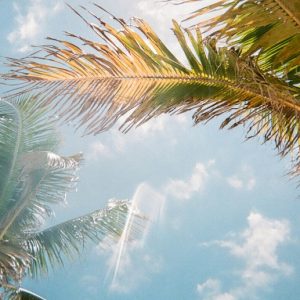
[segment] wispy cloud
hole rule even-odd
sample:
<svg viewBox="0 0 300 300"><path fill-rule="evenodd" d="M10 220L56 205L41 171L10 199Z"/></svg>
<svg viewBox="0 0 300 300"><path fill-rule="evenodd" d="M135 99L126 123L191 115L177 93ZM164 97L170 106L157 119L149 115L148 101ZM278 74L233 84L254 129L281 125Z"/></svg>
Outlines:
<svg viewBox="0 0 300 300"><path fill-rule="evenodd" d="M256 184L256 179L254 175L253 176L253 171L251 167L248 165L243 165L237 174L234 174L226 178L228 185L235 189L240 190L246 190L250 191L253 190Z"/></svg>
<svg viewBox="0 0 300 300"><path fill-rule="evenodd" d="M142 143L146 143L152 146L154 144L160 139L167 136L171 143L172 144L176 144L177 140L175 135L176 129L181 127L185 123L187 122L187 117L184 115L171 116L163 115L149 121L142 125L129 131L126 135L115 128L111 130L109 135L99 141L93 143L89 146L87 158L95 160L102 156L109 157L113 157L118 154L126 152L131 146L135 146ZM117 128L121 125L126 117L118 121Z"/></svg>
<svg viewBox="0 0 300 300"><path fill-rule="evenodd" d="M248 217L248 227L233 240L227 240L215 241L211 244L217 245L223 248L228 249L230 254L244 262L244 268L238 272L242 282L239 286L232 288L225 292L222 292L220 280L210 278L206 281L197 285L197 290L202 299L209 300L235 300L254 299L260 290L264 290L274 283L281 276L287 276L291 274L293 270L291 266L279 260L278 253L279 246L289 241L290 235L290 228L289 223L285 220L281 220L269 219L256 212L251 212ZM239 239L243 242L238 242Z"/></svg>
<svg viewBox="0 0 300 300"><path fill-rule="evenodd" d="M157 1L158 2L153 2L145 0L140 0L142 1L137 2L137 7L140 13L138 14L149 20L153 24L159 24L159 31L161 35L168 38L170 35L170 28L172 24L172 19L181 20L185 18L195 9L199 9L199 3L191 3L188 5L181 5L180 10L178 6L179 5L165 4L161 2Z"/></svg>
<svg viewBox="0 0 300 300"><path fill-rule="evenodd" d="M169 180L165 187L165 193L169 195L178 199L189 200L194 193L202 191L204 187L206 181L208 177L208 166L202 163L198 162L195 166L193 172L191 176L185 180L179 179L173 179Z"/></svg>
<svg viewBox="0 0 300 300"><path fill-rule="evenodd" d="M201 295L201 299L206 300L237 300L234 295L233 295L229 293L222 293L222 288L221 283L218 279L209 278L204 282L200 284L198 284L196 288L199 295Z"/></svg>
<svg viewBox="0 0 300 300"><path fill-rule="evenodd" d="M92 143L89 148L89 150L86 155L87 159L93 160L97 160L102 157L112 157L113 155L111 149L100 141L98 141L93 143Z"/></svg>
<svg viewBox="0 0 300 300"><path fill-rule="evenodd" d="M37 37L40 36L43 31L43 27L46 22L48 17L57 14L63 7L62 1L55 1L57 2L50 1L46 2L41 0L30 0L28 4L25 9L21 6L14 2L13 5L16 14L15 18L16 28L11 32L7 35L7 40L17 48L19 52L27 52L30 48L29 46L36 41ZM51 4L48 2L52 2Z"/></svg>

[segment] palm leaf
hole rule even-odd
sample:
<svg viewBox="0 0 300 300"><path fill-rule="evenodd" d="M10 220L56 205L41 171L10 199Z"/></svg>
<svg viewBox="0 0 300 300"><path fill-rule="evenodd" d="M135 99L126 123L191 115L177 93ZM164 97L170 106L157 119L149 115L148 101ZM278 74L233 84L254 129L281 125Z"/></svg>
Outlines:
<svg viewBox="0 0 300 300"><path fill-rule="evenodd" d="M129 212L132 208L129 202L123 201L115 201L110 203L108 207L104 209L95 211L86 215L73 219L46 229L40 232L28 234L23 243L23 247L34 257L30 268L32 276L36 276L42 272L48 272L49 264L53 267L63 264L64 257L72 258L74 255L78 255L84 246L88 241L99 242L105 238L106 243L116 241L122 234ZM144 219L133 211L134 219L134 225L129 237L134 238L140 232L143 225Z"/></svg>
<svg viewBox="0 0 300 300"><path fill-rule="evenodd" d="M78 127L85 126L85 134L96 134L110 127L123 115L128 116L122 128L125 131L163 113L180 113L193 110L195 123L209 120L226 112L227 117L220 126L232 128L238 125L248 123L251 137L262 133L265 141L274 139L279 150L283 155L298 148L299 134L299 89L278 77L261 71L255 60L241 58L238 51L224 48L216 48L216 40L203 41L199 29L191 30L182 30L175 20L173 30L189 63L189 68L180 62L162 42L152 29L142 20L134 18L132 27L128 25L121 19L112 16L122 29L116 29L92 13L87 11L96 20L97 24L88 22L82 15L75 11L101 40L92 41L70 33L66 34L74 41L55 40L53 45L43 46L40 52L23 59L10 59L9 64L13 71L4 76L8 82L23 82L23 86L11 93L17 94L30 91L36 95L41 105L49 104L60 117L70 121L77 120ZM104 10L96 4L97 8Z"/></svg>
<svg viewBox="0 0 300 300"><path fill-rule="evenodd" d="M105 238L108 243L121 236L128 212L134 213L127 202L121 201L111 202L107 208L57 225L46 229L42 231L38 231L44 223L45 218L51 216L53 209L52 205L65 201L66 193L73 188L77 181L76 172L82 159L82 155L78 154L68 157L60 156L46 149L55 150L58 141L55 137L55 131L54 124L51 120L46 107L42 107L30 97L17 100L0 100L0 125L1 148L0 155L1 179L0 226L0 284L5 290L5 295L9 295L15 299L40 299L35 295L22 291L18 289L21 280L29 271L32 276L48 270L49 266L53 266L63 263L63 259L78 254L87 241L99 241ZM138 223L133 229L132 236L139 231Z"/></svg>
<svg viewBox="0 0 300 300"><path fill-rule="evenodd" d="M65 193L72 188L76 180L75 173L81 159L81 154L69 157L61 157L53 153L58 144L54 122L50 119L46 108L41 108L30 98L20 98L7 101L0 100L0 210L0 284L5 287L18 284L25 275L28 268L32 262L32 255L18 243L12 239L24 239L24 235L41 225L41 220L52 213L51 204L65 201Z"/></svg>
<svg viewBox="0 0 300 300"><path fill-rule="evenodd" d="M9 241L0 241L0 286L5 287L13 283L19 282L24 276L32 260L32 256L22 248L18 247L18 245L15 245Z"/></svg>
<svg viewBox="0 0 300 300"><path fill-rule="evenodd" d="M300 0L261 0L257 1L245 0L221 0L209 5L204 3L204 7L200 8L192 13L186 20L195 19L197 25L208 30L214 36L218 38L226 38L228 42L235 46L241 46L242 52L245 57L259 54L259 63L262 69L269 71L277 69L287 73L300 65L300 52L299 48L300 38ZM192 1L186 0L175 1L170 1L179 4L187 3ZM205 14L214 12L214 17L206 17ZM206 21L196 21L204 18ZM204 1L198 0L199 4Z"/></svg>
<svg viewBox="0 0 300 300"><path fill-rule="evenodd" d="M41 224L45 218L51 216L53 211L51 205L65 202L66 193L74 188L77 180L76 171L82 158L81 154L74 155L70 157L62 157L51 152L44 151L27 153L23 155L20 163L21 165L20 186L16 189L15 196L15 204L11 209L6 211L5 218L0 219L1 228L6 228L8 235L22 235L24 228L29 232ZM1 234L5 234L4 229Z"/></svg>
<svg viewBox="0 0 300 300"><path fill-rule="evenodd" d="M15 291L14 290L10 292L9 299L10 300L46 300L46 299L32 292L22 288L20 288Z"/></svg>
<svg viewBox="0 0 300 300"><path fill-rule="evenodd" d="M22 156L23 155L28 152L42 150L54 150L57 144L54 133L54 128L50 122L46 121L45 108L43 109L37 110L37 105L32 100L19 98L21 99L6 101L0 99L0 170L1 174L0 179L0 210L1 212L5 211L6 206L10 203L12 193L15 189L20 172L20 167L19 163Z"/></svg>
<svg viewBox="0 0 300 300"><path fill-rule="evenodd" d="M51 211L46 204L60 202L65 199L65 193L69 190L72 183L76 178L74 172L78 166L81 157L79 154L69 158L60 157L46 150L55 150L58 144L55 134L56 133L53 121L49 120L47 116L47 110L39 108L36 102L29 98L7 101L0 100L1 115L0 124L0 166L1 176L0 183L1 187L0 194L0 239L3 238L9 229L13 225L18 228L23 228L22 220L33 223L38 220L44 215ZM30 230L30 226L26 226L27 230ZM14 223L16 219L18 224Z"/></svg>

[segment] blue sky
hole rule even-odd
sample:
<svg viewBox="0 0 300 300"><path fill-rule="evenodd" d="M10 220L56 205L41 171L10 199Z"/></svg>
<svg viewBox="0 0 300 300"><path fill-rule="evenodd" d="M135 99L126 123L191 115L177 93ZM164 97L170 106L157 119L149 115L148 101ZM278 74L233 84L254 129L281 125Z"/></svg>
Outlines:
<svg viewBox="0 0 300 300"><path fill-rule="evenodd" d="M137 240L127 246L121 257L118 272L115 272L119 246L109 248L106 244L90 245L78 260L66 263L64 268L54 270L49 276L35 280L25 280L24 287L32 290L50 300L77 299L193 299L214 300L283 299L298 300L300 291L299 279L300 275L299 213L300 207L299 192L296 188L297 181L288 179L289 160L278 158L272 144L262 145L259 139L244 142L245 129L241 128L232 131L218 130L221 118L205 125L193 126L190 114L175 116L162 116L125 135L115 128L98 136L81 138L79 133L74 132L72 125L62 127L62 154L84 153L85 161L79 173L80 179L77 192L69 193L67 206L56 208L56 222L77 216L105 206L109 199L129 199L138 203L140 207L151 219L144 234ZM42 44L46 36L60 37L62 31L66 30L90 36L88 28L59 0L1 1L0 56L18 56L27 55L30 44ZM124 0L112 1L98 0L99 4L127 20L132 16L143 17L157 30L172 49L180 56L170 30L172 17L179 18L193 7L165 6L153 0ZM91 6L90 1L80 0L67 1L74 6L82 4Z"/></svg>

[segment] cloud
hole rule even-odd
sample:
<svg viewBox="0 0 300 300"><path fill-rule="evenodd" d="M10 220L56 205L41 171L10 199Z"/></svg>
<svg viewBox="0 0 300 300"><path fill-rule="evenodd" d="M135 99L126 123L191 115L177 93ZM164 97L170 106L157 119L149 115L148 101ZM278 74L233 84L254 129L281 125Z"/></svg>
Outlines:
<svg viewBox="0 0 300 300"><path fill-rule="evenodd" d="M52 16L58 13L63 7L62 3L59 1L45 4L45 2L41 0L30 0L25 12L23 8L14 2L13 6L16 13L15 19L16 27L13 31L8 34L7 39L9 42L17 47L19 52L26 52L31 49L29 46L36 41L36 39L42 32L48 16Z"/></svg>
<svg viewBox="0 0 300 300"><path fill-rule="evenodd" d="M150 120L146 123L138 127L133 129L125 135L121 132L115 129L112 133L110 143L115 151L120 152L124 152L129 145L136 144L142 142L148 141L150 139L156 138L162 135L167 135L168 133L166 129L168 124L170 127L174 120L176 124L176 118L173 120L167 115L161 115L161 116L154 118ZM118 125L121 125L125 121L126 117L118 121Z"/></svg>
<svg viewBox="0 0 300 300"><path fill-rule="evenodd" d="M236 189L242 189L244 185L243 181L235 175L234 176L228 177L227 180L228 184L232 187Z"/></svg>
<svg viewBox="0 0 300 300"><path fill-rule="evenodd" d="M163 36L170 37L170 28L172 24L172 19L175 19L179 21L183 19L189 15L194 9L199 9L199 3L195 4L191 3L188 5L181 5L180 8L176 5L168 4L162 4L162 2L153 2L146 0L141 1L137 2L137 7L140 15L148 19L152 19L150 24L159 24L158 30Z"/></svg>
<svg viewBox="0 0 300 300"><path fill-rule="evenodd" d="M277 250L280 244L286 242L289 238L290 231L288 221L273 220L265 218L260 213L251 212L248 217L248 228L240 235L245 242L241 245L232 241L220 241L220 246L229 249L231 254L245 260L247 267L245 274L252 274L252 271L256 271L263 267L285 272L287 271L287 266L278 262Z"/></svg>
<svg viewBox="0 0 300 300"><path fill-rule="evenodd" d="M221 283L216 279L209 279L203 283L197 285L197 292L204 300L237 299L235 300L251 299L255 298L257 294L260 290L264 290L278 280L280 276L287 276L291 274L293 270L291 266L279 260L278 253L279 246L289 241L290 235L290 228L289 223L285 220L279 220L269 219L256 212L251 212L248 217L248 227L240 234L236 236L236 240L228 240L216 241L212 243L228 250L230 254L239 259L244 263L244 268L238 272L241 279L241 284L225 293L221 291Z"/></svg>
<svg viewBox="0 0 300 300"><path fill-rule="evenodd" d="M180 199L187 200L191 198L194 193L204 190L203 189L206 181L208 177L208 168L211 164L211 160L207 166L202 163L198 162L195 166L191 177L185 180L177 179L172 179L166 184L165 189L165 193L175 198Z"/></svg>
<svg viewBox="0 0 300 300"><path fill-rule="evenodd" d="M138 127L133 129L126 134L121 132L115 128L110 131L109 135L99 141L93 143L89 146L87 158L96 160L99 156L103 155L107 157L112 157L120 153L126 152L131 146L135 146L140 144L145 145L145 144L153 146L153 144L160 140L162 136L167 137L171 144L177 144L176 136L174 136L174 131L176 134L178 128L182 127L182 124L187 122L187 115L178 115L172 116L166 115L162 115L148 121L148 122ZM122 125L126 118L124 117L118 121L116 128Z"/></svg>
<svg viewBox="0 0 300 300"><path fill-rule="evenodd" d="M219 280L210 278L203 283L197 285L197 293L202 296L202 299L209 300L236 300L235 296L229 293L222 293L221 290L221 283Z"/></svg>
<svg viewBox="0 0 300 300"><path fill-rule="evenodd" d="M256 180L253 174L253 171L251 167L247 165L243 165L241 169L238 173L233 175L226 178L228 185L238 190L245 190L252 191L256 184Z"/></svg>
<svg viewBox="0 0 300 300"><path fill-rule="evenodd" d="M93 160L97 160L102 157L112 157L112 152L110 148L99 141L92 143L89 148L87 155L87 159Z"/></svg>

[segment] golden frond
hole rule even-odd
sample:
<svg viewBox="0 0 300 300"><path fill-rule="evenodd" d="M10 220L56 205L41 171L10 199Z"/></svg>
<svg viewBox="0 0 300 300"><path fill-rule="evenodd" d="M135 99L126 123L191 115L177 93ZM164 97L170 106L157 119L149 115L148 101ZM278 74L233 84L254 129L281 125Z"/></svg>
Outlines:
<svg viewBox="0 0 300 300"><path fill-rule="evenodd" d="M186 66L178 60L159 38L147 23L140 19L132 19L133 25L128 25L124 21L113 16L114 21L119 25L120 31L85 9L86 13L90 14L97 24L92 23L75 11L99 38L96 42L68 32L69 41L52 39L53 45L43 46L40 52L23 59L9 59L8 63L12 69L10 73L3 75L6 80L23 84L10 94L30 92L36 95L42 105L50 104L61 118L70 121L78 120L78 127L85 126L85 134L96 134L110 127L123 115L128 116L122 127L125 131L135 125L139 125L154 117L164 113L182 113L193 109L195 122L207 121L226 112L227 117L221 126L232 128L240 124L248 123L252 136L263 133L265 140L275 139L276 145L283 155L298 146L299 136L299 118L300 106L296 98L297 90L282 80L267 73L262 73L254 60L241 57L235 49L217 48L215 39L203 40L199 29L183 29L174 21L173 30L190 66ZM103 10L99 5L95 4L97 8Z"/></svg>

